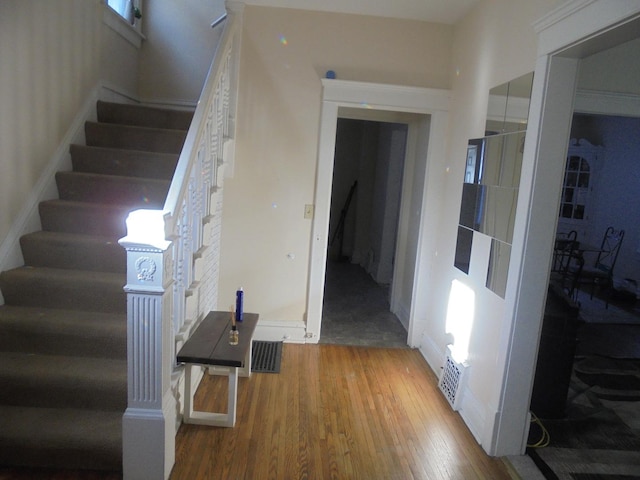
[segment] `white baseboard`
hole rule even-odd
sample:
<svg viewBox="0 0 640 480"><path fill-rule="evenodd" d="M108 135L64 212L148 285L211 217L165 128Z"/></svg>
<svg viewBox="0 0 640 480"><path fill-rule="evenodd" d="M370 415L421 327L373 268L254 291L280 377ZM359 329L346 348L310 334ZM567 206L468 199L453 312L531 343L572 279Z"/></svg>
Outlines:
<svg viewBox="0 0 640 480"><path fill-rule="evenodd" d="M420 352L436 375L440 378L446 355L446 346L443 350L437 346L430 337L423 335L421 343L419 347Z"/></svg>
<svg viewBox="0 0 640 480"><path fill-rule="evenodd" d="M458 412L474 437L479 444L486 448L490 445L491 434L488 439L484 433L486 430L486 421L488 414L484 406L473 394L465 382L461 392L459 393L461 401L459 410ZM427 362L438 378L440 378L446 355L446 350L440 349L428 336L423 336L419 350Z"/></svg>
<svg viewBox="0 0 640 480"><path fill-rule="evenodd" d="M488 448L488 446L484 440L483 432L485 432L487 415L483 404L474 396L472 391L465 385L461 394L461 404L459 413L467 426L478 443Z"/></svg>
<svg viewBox="0 0 640 480"><path fill-rule="evenodd" d="M265 341L283 341L287 343L307 343L307 339L305 338L306 330L306 325L302 322L270 321L263 321L259 321L254 334L254 340Z"/></svg>

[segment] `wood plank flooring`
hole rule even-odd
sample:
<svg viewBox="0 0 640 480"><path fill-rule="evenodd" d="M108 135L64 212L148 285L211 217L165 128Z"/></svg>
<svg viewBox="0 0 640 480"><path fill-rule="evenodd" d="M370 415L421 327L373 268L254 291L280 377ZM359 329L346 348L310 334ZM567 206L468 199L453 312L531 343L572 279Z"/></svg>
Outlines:
<svg viewBox="0 0 640 480"><path fill-rule="evenodd" d="M176 439L176 461L170 480L219 479L251 479L314 480L337 479L398 480L419 479L438 480L505 479L514 478L500 459L488 457L474 439L457 413L453 412L437 387L437 379L417 350L353 347L330 345L305 345L285 344L280 374L255 373L249 378L240 378L238 393L238 416L235 428L221 428L182 424ZM196 409L218 411L226 408L227 377L205 375L195 399ZM93 472L48 472L14 469L0 469L0 480L46 479L65 480L113 480L118 476Z"/></svg>
<svg viewBox="0 0 640 480"><path fill-rule="evenodd" d="M420 354L415 350L353 347L329 345L303 345L285 344L280 374L253 374L250 379L242 378L239 385L238 417L235 429L183 425L178 433L176 461L171 480L194 479L417 479L507 479L511 477L501 460L486 456L462 422L437 389L437 380ZM226 378L205 376L196 397L196 408L215 411L226 408Z"/></svg>

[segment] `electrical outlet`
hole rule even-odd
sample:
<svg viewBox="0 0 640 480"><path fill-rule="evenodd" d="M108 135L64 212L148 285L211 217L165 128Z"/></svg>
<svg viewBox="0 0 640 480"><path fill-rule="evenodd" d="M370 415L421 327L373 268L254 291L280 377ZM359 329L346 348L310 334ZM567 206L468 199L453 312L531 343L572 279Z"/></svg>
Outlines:
<svg viewBox="0 0 640 480"><path fill-rule="evenodd" d="M311 219L313 218L314 210L314 205L310 204L306 204L305 206L304 213L304 218L307 219Z"/></svg>

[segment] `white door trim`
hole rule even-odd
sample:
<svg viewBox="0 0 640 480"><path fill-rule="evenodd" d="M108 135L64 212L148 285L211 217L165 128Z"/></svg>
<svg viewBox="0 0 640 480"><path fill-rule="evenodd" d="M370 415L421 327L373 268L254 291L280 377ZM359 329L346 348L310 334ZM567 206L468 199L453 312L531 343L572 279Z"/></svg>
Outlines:
<svg viewBox="0 0 640 480"><path fill-rule="evenodd" d="M493 431L489 440L488 454L500 456L524 453L529 425L528 416L541 325L546 295L550 264L539 260L551 257L551 253L559 203L562 177L572 114L579 59L604 48L610 48L637 35L636 21L640 18L640 5L637 1L575 0L562 5L533 25L539 36L538 57L536 65L523 163L523 168L509 277L508 295L505 299L505 314L510 319L501 333L502 337L499 362L505 369Z"/></svg>
<svg viewBox="0 0 640 480"><path fill-rule="evenodd" d="M315 211L312 228L311 247L306 318L307 332L306 337L310 343L317 343L320 335L326 263L331 195L337 121L340 108L392 111L432 115L430 132L438 132L439 138L430 133L429 150L426 160L428 169L429 161L435 154L442 155L444 148L444 136L448 115L450 92L446 90L323 79L322 105L320 123L315 201ZM415 296L411 307L408 344L415 345L418 340L418 334L413 321ZM416 280L425 275L416 262ZM421 221L421 238L425 221Z"/></svg>

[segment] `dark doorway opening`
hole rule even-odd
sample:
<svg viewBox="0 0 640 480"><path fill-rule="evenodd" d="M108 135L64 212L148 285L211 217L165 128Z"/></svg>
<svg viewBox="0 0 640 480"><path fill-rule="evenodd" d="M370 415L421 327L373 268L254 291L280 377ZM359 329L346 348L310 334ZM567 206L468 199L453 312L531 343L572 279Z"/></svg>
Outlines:
<svg viewBox="0 0 640 480"><path fill-rule="evenodd" d="M406 346L407 332L395 315L390 312L389 293L393 278L396 247L408 129L406 124L339 118L337 124L329 235L323 309L321 343L335 343L372 346Z"/></svg>

